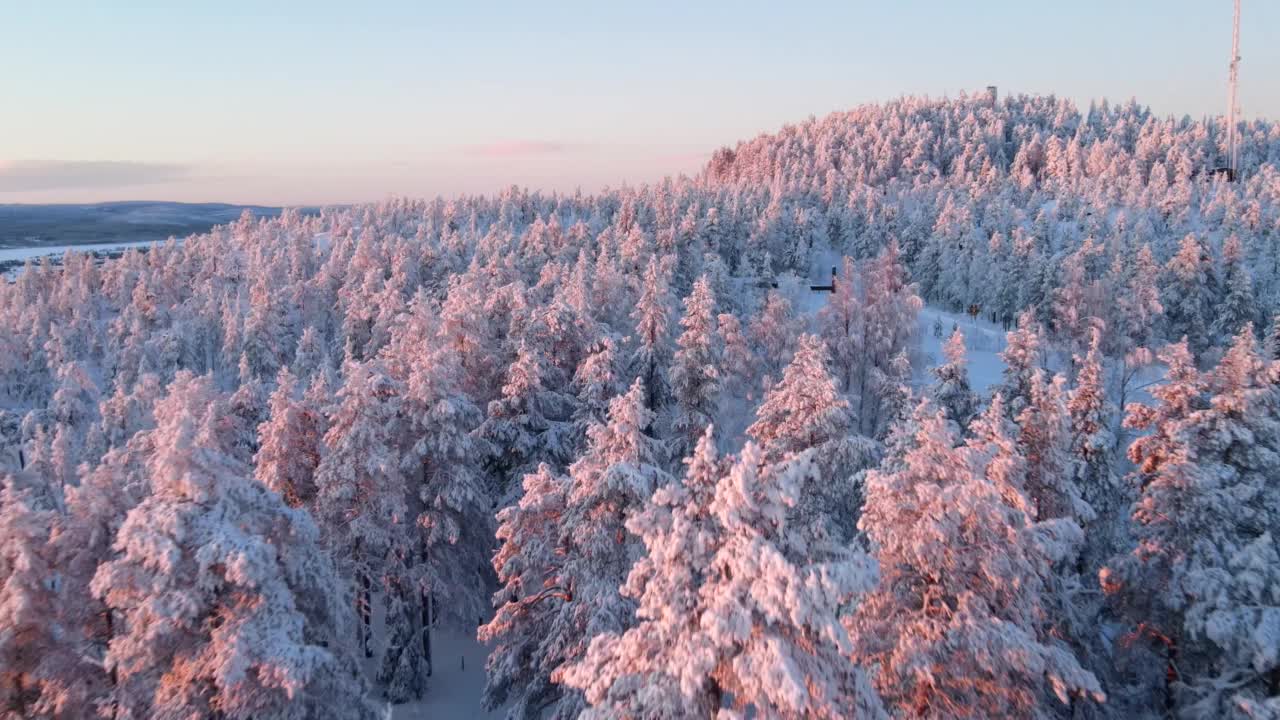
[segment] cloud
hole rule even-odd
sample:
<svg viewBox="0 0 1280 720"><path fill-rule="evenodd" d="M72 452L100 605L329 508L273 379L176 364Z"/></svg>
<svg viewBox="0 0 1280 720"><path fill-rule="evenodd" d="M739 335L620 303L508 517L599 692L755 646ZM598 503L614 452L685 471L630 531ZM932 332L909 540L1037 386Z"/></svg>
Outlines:
<svg viewBox="0 0 1280 720"><path fill-rule="evenodd" d="M0 192L18 192L67 189L123 187L158 183L186 178L189 170L187 166L176 164L118 161L75 161L33 160L25 161L0 162Z"/></svg>
<svg viewBox="0 0 1280 720"><path fill-rule="evenodd" d="M521 140L501 141L480 145L467 146L466 150L468 154L484 157L497 158L507 158L536 155L544 155L561 154L569 151L572 147L562 143Z"/></svg>

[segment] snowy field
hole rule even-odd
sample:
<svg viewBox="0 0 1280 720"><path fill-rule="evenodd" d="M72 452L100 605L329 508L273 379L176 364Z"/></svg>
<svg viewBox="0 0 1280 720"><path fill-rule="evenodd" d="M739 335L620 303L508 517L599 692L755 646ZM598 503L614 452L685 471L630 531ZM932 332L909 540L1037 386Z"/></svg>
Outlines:
<svg viewBox="0 0 1280 720"><path fill-rule="evenodd" d="M83 253L121 251L135 247L148 247L156 245L159 241L138 241L72 245L54 246L43 246L19 248L0 248L0 268L4 268L12 263L14 265L3 271L3 276L10 281L16 278L27 260L47 257L60 258L70 251Z"/></svg>
<svg viewBox="0 0 1280 720"><path fill-rule="evenodd" d="M12 261L24 261L29 258L38 258L48 256L61 256L70 251L86 253L97 251L107 251L122 250L132 247L154 246L159 241L134 241L132 242L122 242L56 246L43 246L20 248L0 248L0 263Z"/></svg>

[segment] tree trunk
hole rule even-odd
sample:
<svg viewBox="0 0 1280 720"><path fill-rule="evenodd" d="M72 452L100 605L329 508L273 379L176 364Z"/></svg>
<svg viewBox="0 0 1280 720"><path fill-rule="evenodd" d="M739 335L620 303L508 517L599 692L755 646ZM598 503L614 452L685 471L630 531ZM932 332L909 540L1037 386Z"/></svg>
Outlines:
<svg viewBox="0 0 1280 720"><path fill-rule="evenodd" d="M367 574L362 573L360 577L361 587L358 593L357 604L360 617L359 640L366 658L373 658L371 643L371 580Z"/></svg>
<svg viewBox="0 0 1280 720"><path fill-rule="evenodd" d="M431 633L434 620L434 605L432 592L423 593L421 610L422 614L422 636L423 656L425 660L427 677L431 677L433 672L433 664L431 644Z"/></svg>
<svg viewBox="0 0 1280 720"><path fill-rule="evenodd" d="M111 690L111 697L110 716L111 720L115 720L118 716L118 675L116 667L113 663L108 674ZM108 644L114 636L114 626L113 611L108 608L105 612Z"/></svg>

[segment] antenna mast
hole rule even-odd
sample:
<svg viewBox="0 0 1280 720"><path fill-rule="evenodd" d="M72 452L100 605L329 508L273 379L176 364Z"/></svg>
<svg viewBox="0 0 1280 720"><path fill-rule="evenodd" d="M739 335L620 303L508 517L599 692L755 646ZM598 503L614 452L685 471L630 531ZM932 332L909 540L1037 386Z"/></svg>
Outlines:
<svg viewBox="0 0 1280 720"><path fill-rule="evenodd" d="M1238 165L1238 141L1237 126L1239 109L1237 97L1238 87L1238 76L1240 56L1239 48L1240 32L1240 0L1234 0L1234 19L1232 48L1229 69L1229 104L1227 116L1227 127L1228 163L1232 177L1237 176L1239 170Z"/></svg>

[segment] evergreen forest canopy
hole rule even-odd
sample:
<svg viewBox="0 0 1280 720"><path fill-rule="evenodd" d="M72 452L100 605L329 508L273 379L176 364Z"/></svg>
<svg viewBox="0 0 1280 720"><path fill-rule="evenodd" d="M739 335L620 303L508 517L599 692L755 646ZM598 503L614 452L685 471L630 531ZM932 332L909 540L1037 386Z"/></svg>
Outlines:
<svg viewBox="0 0 1280 720"><path fill-rule="evenodd" d="M809 120L717 152L700 175L583 196L505 190L501 195L410 200L241 220L98 265L87 254L30 264L0 291L0 716L15 718L364 718L432 694L430 634L443 625L474 631L490 648L483 704L519 718L617 717L1280 718L1280 269L1280 123L1243 123L1239 180L1221 178L1225 135L1220 123L1160 118L1135 103L1078 108L1051 96L904 100ZM976 312L1009 328L1000 382L987 393L972 388L963 333L952 334L936 363L921 352L919 315L923 307ZM804 287L839 264L834 293L817 297Z"/></svg>

